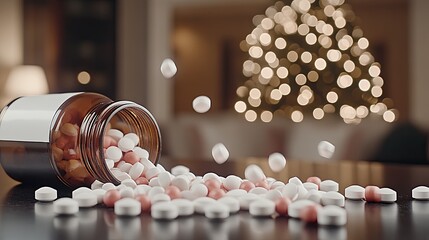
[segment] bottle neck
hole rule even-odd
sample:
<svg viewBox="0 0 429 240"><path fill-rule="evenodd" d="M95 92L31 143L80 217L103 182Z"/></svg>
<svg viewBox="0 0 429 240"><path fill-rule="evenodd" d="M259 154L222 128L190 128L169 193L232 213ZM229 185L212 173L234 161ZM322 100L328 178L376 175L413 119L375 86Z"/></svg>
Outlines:
<svg viewBox="0 0 429 240"><path fill-rule="evenodd" d="M98 180L104 182L110 182L119 184L119 180L115 178L108 168L105 162L104 149L104 137L109 127L120 129L125 133L132 132L138 135L140 139L139 146L146 149L149 153L150 159L154 164L159 160L161 151L161 136L159 127L151 113L142 106L130 101L119 101L115 102L101 103L90 110L84 118L81 126L78 146L82 157L82 161L85 165L89 173Z"/></svg>

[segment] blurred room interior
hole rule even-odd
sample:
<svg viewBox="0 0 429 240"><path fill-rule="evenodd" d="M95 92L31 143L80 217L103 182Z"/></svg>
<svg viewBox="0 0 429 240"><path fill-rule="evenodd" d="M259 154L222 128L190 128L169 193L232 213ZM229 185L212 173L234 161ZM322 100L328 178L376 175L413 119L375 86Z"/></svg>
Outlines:
<svg viewBox="0 0 429 240"><path fill-rule="evenodd" d="M3 106L13 97L6 87L8 76L19 65L38 65L44 70L50 92L91 91L103 94L113 99L127 99L141 104L151 111L159 123L163 136L163 157L182 158L211 159L211 147L219 142L223 142L230 152L231 160L246 157L264 157L273 152L283 152L286 158L328 161L343 160L365 160L425 164L428 159L428 149L429 109L426 105L429 101L427 73L429 58L429 29L426 25L429 20L429 2L424 0L346 0L357 17L356 22L363 30L363 34L369 41L369 50L381 67L381 75L384 79L383 96L393 100L396 115L393 123L387 123L381 114L363 119L360 124L347 124L338 116L326 116L319 120L305 114L303 122L275 114L265 122L258 118L252 123L234 108L238 99L236 90L247 79L243 74L243 62L249 58L248 53L239 47L255 27L252 21L255 15L264 14L266 9L276 2L271 0L150 0L146 1L134 0L121 1L109 0L88 1L84 0L0 0L0 88ZM191 100L200 95L210 96L212 106L209 112L204 114L194 113ZM332 159L324 159L317 153L317 144L324 140L332 142L337 148ZM168 57L174 60L178 70L174 78L166 79L160 72L161 62Z"/></svg>

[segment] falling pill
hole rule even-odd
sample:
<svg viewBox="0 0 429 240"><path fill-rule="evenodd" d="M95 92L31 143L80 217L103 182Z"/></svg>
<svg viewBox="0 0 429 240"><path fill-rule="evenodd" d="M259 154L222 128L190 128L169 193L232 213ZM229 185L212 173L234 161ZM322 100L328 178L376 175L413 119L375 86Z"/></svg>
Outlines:
<svg viewBox="0 0 429 240"><path fill-rule="evenodd" d="M177 68L173 60L169 58L168 58L164 60L161 65L160 70L162 74L165 78L172 78L177 72Z"/></svg>
<svg viewBox="0 0 429 240"><path fill-rule="evenodd" d="M211 101L209 97L205 96L199 96L195 98L192 103L193 109L198 113L204 113L210 110L211 106Z"/></svg>
<svg viewBox="0 0 429 240"><path fill-rule="evenodd" d="M218 143L214 145L212 149L212 156L216 163L221 164L227 161L229 157L229 152L225 145L221 143Z"/></svg>
<svg viewBox="0 0 429 240"><path fill-rule="evenodd" d="M333 155L335 151L335 146L331 143L327 141L321 141L318 145L318 151L319 155L325 158L329 158L328 159L332 158Z"/></svg>

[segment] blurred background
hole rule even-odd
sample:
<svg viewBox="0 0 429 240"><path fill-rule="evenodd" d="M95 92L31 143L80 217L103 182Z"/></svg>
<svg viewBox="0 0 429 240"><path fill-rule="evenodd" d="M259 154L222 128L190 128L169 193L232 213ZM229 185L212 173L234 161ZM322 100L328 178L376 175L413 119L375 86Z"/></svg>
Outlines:
<svg viewBox="0 0 429 240"><path fill-rule="evenodd" d="M346 160L361 160L426 164L428 159L429 97L429 83L427 76L429 57L429 35L428 20L429 2L424 0L350 0L345 2L353 15L353 24L359 26L369 43L367 48L377 63L383 82L381 96L386 99L384 107L395 109L389 114L373 114L365 118L358 124L347 124L338 112L320 118L312 115L294 118L286 114L290 109L289 102L284 102L281 111L268 111L266 117L246 117L236 105L240 98L239 88L250 78L243 73L243 63L249 59L249 44L244 41L255 28L255 24L276 1L268 0L129 0L125 1L105 0L2 0L0 6L0 93L2 106L18 95L25 95L27 87L29 93L85 91L98 92L116 100L125 99L134 101L148 108L154 115L160 125L163 136L163 156L184 159L211 159L211 149L217 143L222 142L229 149L231 160L246 157L266 157L277 150L290 159L298 159L327 161ZM192 108L192 100L199 95L205 95L211 98L211 110L204 114L196 113ZM177 74L168 80L160 71L161 62L167 58L173 59L178 69ZM337 149L330 159L322 158L318 152L318 144L325 140L333 143ZM12 76L25 71L18 69L34 65L41 67L26 68L33 80L13 86Z"/></svg>

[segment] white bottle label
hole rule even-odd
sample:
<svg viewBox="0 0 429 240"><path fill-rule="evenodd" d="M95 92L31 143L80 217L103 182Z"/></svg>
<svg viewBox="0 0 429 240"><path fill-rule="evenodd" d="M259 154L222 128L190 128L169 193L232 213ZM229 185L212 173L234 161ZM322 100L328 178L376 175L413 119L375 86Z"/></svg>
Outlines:
<svg viewBox="0 0 429 240"><path fill-rule="evenodd" d="M63 93L61 94L54 94L31 96L22 97L17 99L8 106L3 109L1 118L0 119L0 140L10 141L41 142L49 142L51 126L54 117L57 111L62 104L71 97L81 93Z"/></svg>

